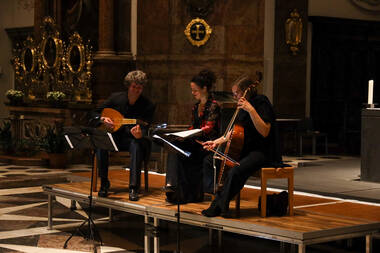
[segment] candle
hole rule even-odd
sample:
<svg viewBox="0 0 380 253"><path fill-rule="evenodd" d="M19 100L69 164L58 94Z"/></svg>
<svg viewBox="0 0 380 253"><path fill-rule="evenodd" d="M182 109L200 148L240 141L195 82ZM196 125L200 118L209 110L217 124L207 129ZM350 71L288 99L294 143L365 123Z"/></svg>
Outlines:
<svg viewBox="0 0 380 253"><path fill-rule="evenodd" d="M373 92L374 82L373 80L369 80L368 89L368 104L373 104Z"/></svg>

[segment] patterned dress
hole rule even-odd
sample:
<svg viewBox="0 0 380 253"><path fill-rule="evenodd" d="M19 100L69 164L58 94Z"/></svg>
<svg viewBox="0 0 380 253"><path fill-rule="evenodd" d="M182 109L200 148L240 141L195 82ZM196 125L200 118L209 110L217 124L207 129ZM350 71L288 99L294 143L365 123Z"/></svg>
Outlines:
<svg viewBox="0 0 380 253"><path fill-rule="evenodd" d="M204 150L201 145L195 142L194 139L189 139L176 144L185 150L193 153L188 158L182 155L178 154L169 153L168 160L168 164L166 178L166 182L176 187L177 191L167 193L167 201L174 203L178 201L181 203L198 202L203 201L204 186L206 181L208 185L214 178L204 178L203 171L203 160L210 155L210 152ZM221 112L219 104L210 97L202 110L198 110L200 103L195 104L192 109L192 123L190 129L202 128L202 135L195 137L195 139L205 141L217 138L220 133L220 124Z"/></svg>

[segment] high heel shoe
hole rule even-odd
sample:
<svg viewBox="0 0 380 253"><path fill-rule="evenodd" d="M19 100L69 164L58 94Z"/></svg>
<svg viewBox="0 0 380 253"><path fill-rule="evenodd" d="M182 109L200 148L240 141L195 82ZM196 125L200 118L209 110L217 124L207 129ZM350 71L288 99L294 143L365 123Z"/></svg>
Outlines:
<svg viewBox="0 0 380 253"><path fill-rule="evenodd" d="M166 192L175 192L176 191L176 187L170 184L166 184L163 188L163 191Z"/></svg>

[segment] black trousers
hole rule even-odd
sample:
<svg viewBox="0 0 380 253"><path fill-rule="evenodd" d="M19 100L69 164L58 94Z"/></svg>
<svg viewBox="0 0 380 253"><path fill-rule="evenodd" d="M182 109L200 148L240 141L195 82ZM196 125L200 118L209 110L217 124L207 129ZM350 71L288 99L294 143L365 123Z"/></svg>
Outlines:
<svg viewBox="0 0 380 253"><path fill-rule="evenodd" d="M259 170L262 166L268 162L264 154L261 152L254 151L249 153L245 156L239 161L240 165L234 167L229 170L227 175L225 179L223 187L221 191L217 192L214 202L220 207L222 211L227 212L229 209L229 204L231 200L241 190L248 179L255 171ZM208 161L208 163L205 163L204 171L208 171L208 173L213 173L214 169L212 167L212 161Z"/></svg>
<svg viewBox="0 0 380 253"><path fill-rule="evenodd" d="M139 189L141 182L141 169L143 160L146 155L148 142L144 138L138 139L133 138L129 137L120 137L120 135L116 135L114 139L117 146L120 151L129 151L131 159L129 169L130 167L130 172L129 189ZM108 181L109 152L106 150L98 149L96 153L98 168L98 173L100 177L102 182Z"/></svg>
<svg viewBox="0 0 380 253"><path fill-rule="evenodd" d="M180 143L181 147L185 150L189 151L193 154L189 157L186 157L181 154L175 153L169 153L168 156L166 172L166 183L176 187L176 193L167 193L167 200L171 202L179 201L182 203L196 202L203 201L203 194L205 185L213 185L213 178L203 174L203 164L206 157L211 156L210 152L203 150L199 144L187 143Z"/></svg>

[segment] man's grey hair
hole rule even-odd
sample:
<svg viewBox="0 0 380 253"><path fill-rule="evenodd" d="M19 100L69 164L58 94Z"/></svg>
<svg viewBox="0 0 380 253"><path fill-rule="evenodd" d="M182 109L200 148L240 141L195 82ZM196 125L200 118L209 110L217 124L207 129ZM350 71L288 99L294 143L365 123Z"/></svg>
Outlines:
<svg viewBox="0 0 380 253"><path fill-rule="evenodd" d="M136 71L132 71L127 74L124 79L124 85L125 83L126 87L129 87L130 84L133 83L144 85L146 85L148 81L146 73L140 70L134 70Z"/></svg>

